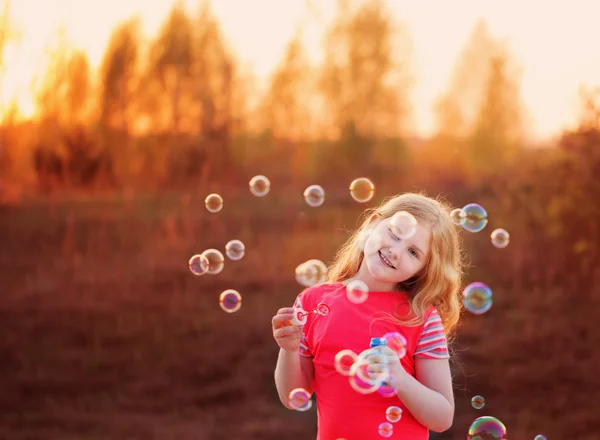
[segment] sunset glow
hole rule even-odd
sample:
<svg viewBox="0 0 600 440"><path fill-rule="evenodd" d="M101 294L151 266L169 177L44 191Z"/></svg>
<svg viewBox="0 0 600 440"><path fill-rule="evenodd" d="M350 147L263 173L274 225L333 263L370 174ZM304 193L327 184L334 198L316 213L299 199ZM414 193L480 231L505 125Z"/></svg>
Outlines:
<svg viewBox="0 0 600 440"><path fill-rule="evenodd" d="M532 124L530 131L534 137L547 137L574 123L578 115L578 90L582 85L595 86L600 83L600 46L593 43L600 40L600 27L596 24L600 5L590 0L539 2L457 0L452 2L388 0L388 4L399 21L407 26L413 41L416 82L413 98L417 124L415 133L429 134L433 126L432 105L447 86L456 59L468 36L479 19L485 20L494 36L506 41L522 69L521 93ZM99 66L111 32L118 23L136 14L141 16L146 38L153 38L167 14L174 1L148 2L140 0L20 0L12 2L12 22L21 34L20 41L10 42L6 49L3 100L4 107L15 99L22 114L29 116L35 111L31 90L34 79L44 72L46 60L44 52L55 40L59 27L63 25L70 44L86 51L94 69ZM313 61L319 63L321 35L334 16L336 1L276 0L213 0L213 10L220 21L224 33L242 64L250 68L259 79L265 80L282 56L285 46L299 26L303 26L306 47ZM186 0L186 5L194 12L199 1Z"/></svg>

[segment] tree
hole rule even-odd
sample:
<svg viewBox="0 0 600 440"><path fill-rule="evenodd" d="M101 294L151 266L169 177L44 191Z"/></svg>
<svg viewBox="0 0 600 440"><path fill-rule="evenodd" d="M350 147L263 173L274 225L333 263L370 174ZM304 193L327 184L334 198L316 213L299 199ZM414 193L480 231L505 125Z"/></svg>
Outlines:
<svg viewBox="0 0 600 440"><path fill-rule="evenodd" d="M192 24L184 8L182 2L178 1L173 7L157 38L153 42L149 51L148 60L144 82L144 90L148 92L147 111L153 121L153 125L161 130L167 130L174 134L180 133L184 128L189 132L192 123L193 113L189 113L184 109L189 109L193 104L192 78L193 52L193 33Z"/></svg>
<svg viewBox="0 0 600 440"><path fill-rule="evenodd" d="M270 132L275 139L296 140L307 138L311 130L311 119L310 66L301 41L301 34L299 33L288 43L283 59L272 76L269 89L263 103L263 119L264 129Z"/></svg>
<svg viewBox="0 0 600 440"><path fill-rule="evenodd" d="M136 89L138 77L139 61L139 19L135 18L122 24L115 29L112 34L100 68L100 113L99 117L101 126L105 132L110 131L120 132L126 137L130 135L137 120L136 111L137 107L136 96Z"/></svg>
<svg viewBox="0 0 600 440"><path fill-rule="evenodd" d="M408 94L412 81L409 63L410 57L410 41L407 34L401 26L393 22L390 13L385 10L381 0L367 0L356 10L351 9L349 1L341 0L338 4L338 14L325 39L325 55L320 77L320 89L324 97L326 115L331 115L326 121L338 136L343 130L348 130L347 126L353 125L358 135L373 138L399 136L406 125L410 110Z"/></svg>
<svg viewBox="0 0 600 440"><path fill-rule="evenodd" d="M438 158L455 156L454 166L460 167L465 163L473 170L486 172L496 168L500 168L514 159L520 147L523 135L524 117L519 89L519 72L506 47L490 35L485 22L480 21L475 27L456 63L447 91L440 97L435 107L437 119L436 135L430 147L435 149L429 153ZM443 151L447 148L456 151L457 155Z"/></svg>

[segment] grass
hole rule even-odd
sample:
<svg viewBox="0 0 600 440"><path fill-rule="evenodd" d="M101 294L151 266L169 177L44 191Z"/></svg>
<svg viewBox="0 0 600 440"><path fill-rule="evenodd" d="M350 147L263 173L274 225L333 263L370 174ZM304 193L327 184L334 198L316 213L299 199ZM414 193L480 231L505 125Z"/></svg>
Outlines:
<svg viewBox="0 0 600 440"><path fill-rule="evenodd" d="M305 413L287 411L280 405L272 379L278 349L271 335L270 318L279 307L291 304L301 287L294 280L294 267L310 257L329 262L365 206L347 202L334 193L320 209L308 208L297 195L273 193L261 200L242 193L226 194L224 210L211 216L203 207L203 195L191 194L40 200L0 209L0 389L0 437L10 439L102 439L262 439L307 439L316 436L316 410ZM596 371L599 336L594 324L598 311L599 295L587 295L574 302L558 285L552 292L537 288L519 292L500 285L494 289L495 306L485 316L465 316L458 335L456 373L456 419L452 429L432 439L463 439L472 420L480 415L495 415L508 426L510 438L531 438L542 432L550 438L595 439L600 426L593 404L600 391L600 383ZM186 266L190 255L211 247L224 251L225 243L236 237L246 244L246 256L239 262L228 261L218 276L193 277ZM243 307L234 314L225 314L218 306L218 294L229 287L241 291ZM470 398L479 393L488 401L483 411L470 408ZM478 267L478 276L493 273L494 267Z"/></svg>

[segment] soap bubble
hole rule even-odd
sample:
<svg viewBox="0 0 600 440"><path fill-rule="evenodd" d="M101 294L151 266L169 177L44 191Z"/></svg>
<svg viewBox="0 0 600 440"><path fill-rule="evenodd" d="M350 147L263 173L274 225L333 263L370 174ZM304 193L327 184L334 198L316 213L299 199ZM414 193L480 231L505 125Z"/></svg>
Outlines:
<svg viewBox="0 0 600 440"><path fill-rule="evenodd" d="M535 436L534 440L547 440L547 437L545 435L539 434Z"/></svg>
<svg viewBox="0 0 600 440"><path fill-rule="evenodd" d="M351 367L355 362L357 358L357 354L353 351L349 349L344 349L337 353L334 359L334 365L337 372L345 376L350 376Z"/></svg>
<svg viewBox="0 0 600 440"><path fill-rule="evenodd" d="M203 252L202 255L207 258L209 262L209 266L206 274L214 275L218 274L223 270L224 266L224 258L223 254L219 251L215 249L208 249Z"/></svg>
<svg viewBox="0 0 600 440"><path fill-rule="evenodd" d="M393 425L388 422L384 422L379 425L378 430L380 436L386 438L390 438L393 434Z"/></svg>
<svg viewBox="0 0 600 440"><path fill-rule="evenodd" d="M232 289L228 289L221 293L219 300L220 306L225 312L229 313L233 313L237 311L241 308L242 300L241 295L237 291Z"/></svg>
<svg viewBox="0 0 600 440"><path fill-rule="evenodd" d="M325 282L328 270L326 265L322 261L315 259L311 259L297 266L295 270L296 279L298 283L306 287L310 287Z"/></svg>
<svg viewBox="0 0 600 440"><path fill-rule="evenodd" d="M507 433L506 428L503 423L494 417L488 416L484 416L476 419L469 428L468 433L467 440L505 440Z"/></svg>
<svg viewBox="0 0 600 440"><path fill-rule="evenodd" d="M309 206L314 207L319 207L324 203L325 199L325 191L321 186L317 185L311 185L305 189L303 194L306 202Z"/></svg>
<svg viewBox="0 0 600 440"><path fill-rule="evenodd" d="M364 302L367 300L369 293L368 287L363 281L357 280L352 280L346 287L346 291L348 300L355 304L359 304Z"/></svg>
<svg viewBox="0 0 600 440"><path fill-rule="evenodd" d="M291 391L289 395L289 400L290 406L294 409L298 409L302 407L307 404L310 400L310 393L306 390L302 388L296 388Z"/></svg>
<svg viewBox="0 0 600 440"><path fill-rule="evenodd" d="M488 286L480 282L475 282L468 285L463 292L463 304L468 311L474 314L482 314L488 311L492 306L492 291Z"/></svg>
<svg viewBox="0 0 600 440"><path fill-rule="evenodd" d="M208 211L212 213L220 212L223 206L223 201L222 197L218 194L211 194L206 197L205 202L205 206Z"/></svg>
<svg viewBox="0 0 600 440"><path fill-rule="evenodd" d="M401 419L402 415L402 410L400 407L396 406L391 406L387 408L386 413L386 418L389 422L394 423L398 422Z"/></svg>
<svg viewBox="0 0 600 440"><path fill-rule="evenodd" d="M270 190L270 180L266 177L261 175L257 175L252 178L249 182L249 187L250 191L254 196L258 197L262 197L268 194Z"/></svg>
<svg viewBox="0 0 600 440"><path fill-rule="evenodd" d="M199 276L204 274L208 272L209 266L209 260L204 255L200 254L196 254L189 259L188 265L190 270L194 275Z"/></svg>
<svg viewBox="0 0 600 440"><path fill-rule="evenodd" d="M463 207L463 211L467 214L465 220L462 225L463 228L468 231L474 233L478 232L484 229L488 222L487 215L487 211L480 205L476 203L472 203Z"/></svg>
<svg viewBox="0 0 600 440"><path fill-rule="evenodd" d="M464 210L460 208L455 208L457 209L452 210L450 214L450 216L455 225L460 226L462 226L466 220L467 214Z"/></svg>
<svg viewBox="0 0 600 440"><path fill-rule="evenodd" d="M417 221L413 215L405 211L401 211L394 214L391 219L390 224L392 231L398 238L406 240L411 238L416 233L417 229Z"/></svg>
<svg viewBox="0 0 600 440"><path fill-rule="evenodd" d="M482 409L485 405L485 400L482 396L478 395L475 395L471 400L472 407L476 409Z"/></svg>
<svg viewBox="0 0 600 440"><path fill-rule="evenodd" d="M358 178L353 180L349 187L352 198L356 201L362 203L369 201L373 196L375 192L375 185L367 178Z"/></svg>
<svg viewBox="0 0 600 440"><path fill-rule="evenodd" d="M494 246L498 248L504 248L509 245L510 240L510 236L508 232L502 228L498 228L493 231L491 235L491 241Z"/></svg>
<svg viewBox="0 0 600 440"><path fill-rule="evenodd" d="M397 332L390 332L385 334L382 338L386 346L392 349L398 356L400 359L406 355L408 342L406 338L401 333Z"/></svg>
<svg viewBox="0 0 600 440"><path fill-rule="evenodd" d="M237 240L232 240L227 243L225 248L227 257L231 260L237 261L243 258L245 254L245 246L242 241L235 239Z"/></svg>

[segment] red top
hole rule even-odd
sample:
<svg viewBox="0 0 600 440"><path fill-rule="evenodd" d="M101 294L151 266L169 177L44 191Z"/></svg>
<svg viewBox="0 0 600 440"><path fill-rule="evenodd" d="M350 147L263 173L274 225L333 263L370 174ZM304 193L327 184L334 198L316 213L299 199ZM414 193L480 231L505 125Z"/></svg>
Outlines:
<svg viewBox="0 0 600 440"><path fill-rule="evenodd" d="M447 358L447 344L439 316L433 307L427 310L424 323L415 327L402 326L381 318L406 315L410 310L407 293L397 292L370 292L367 301L357 305L347 299L345 286L341 282L316 286L305 290L298 297L294 305L310 312L321 302L329 305L330 311L326 316L310 314L304 327L304 335L300 348L300 355L313 358L315 374L313 385L316 396L318 417L318 440L380 440L384 437L378 433L380 424L386 422L386 410L390 405L402 408L402 418L393 424L393 434L386 438L409 440L429 439L428 429L417 421L406 408L395 393L387 397L377 392L366 394L358 393L350 384L351 377L340 374L335 367L335 355L342 350L349 349L359 354L368 348L372 337L381 337L389 332L398 332L405 336L407 343L407 353L400 361L406 371L415 377L415 352L418 347L417 357Z"/></svg>

